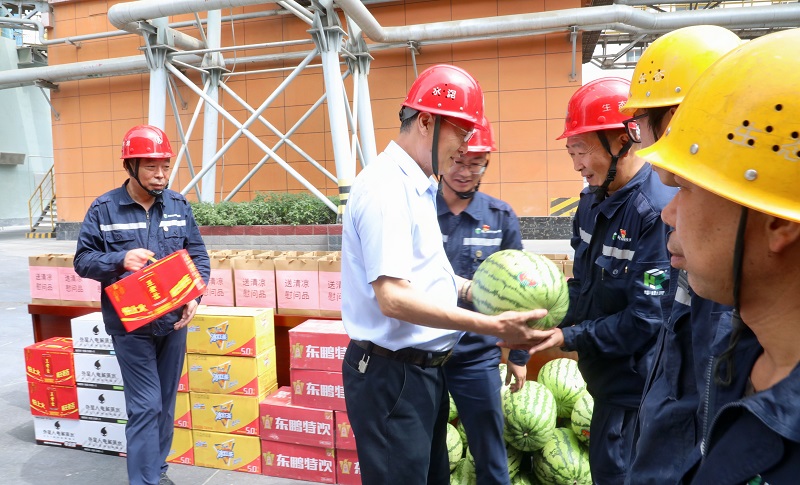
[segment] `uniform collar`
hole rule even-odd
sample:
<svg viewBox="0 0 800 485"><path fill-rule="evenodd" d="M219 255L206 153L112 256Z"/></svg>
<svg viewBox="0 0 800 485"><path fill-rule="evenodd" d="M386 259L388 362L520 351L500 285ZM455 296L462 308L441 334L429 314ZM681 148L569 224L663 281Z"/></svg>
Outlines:
<svg viewBox="0 0 800 485"><path fill-rule="evenodd" d="M462 213L465 213L477 221L483 220L488 206L488 201L481 192L476 192ZM437 193L437 212L439 216L447 214L452 214L446 202L441 194Z"/></svg>
<svg viewBox="0 0 800 485"><path fill-rule="evenodd" d="M632 192L638 189L653 172L649 163L645 163L640 169L627 183L604 200L598 203L599 210L609 219L619 208L625 204ZM582 196L595 196L588 190L591 188L587 187L582 192Z"/></svg>
<svg viewBox="0 0 800 485"><path fill-rule="evenodd" d="M431 190L435 195L438 185L433 176L427 177L414 159L395 142L391 140L385 151L398 165L403 172L408 176L413 186L419 195Z"/></svg>
<svg viewBox="0 0 800 485"><path fill-rule="evenodd" d="M127 186L131 179L127 179L120 188L122 193L119 202L120 205L124 205L139 204L133 200L128 191ZM155 198L154 204L164 205L163 198L163 191L162 194L156 197Z"/></svg>

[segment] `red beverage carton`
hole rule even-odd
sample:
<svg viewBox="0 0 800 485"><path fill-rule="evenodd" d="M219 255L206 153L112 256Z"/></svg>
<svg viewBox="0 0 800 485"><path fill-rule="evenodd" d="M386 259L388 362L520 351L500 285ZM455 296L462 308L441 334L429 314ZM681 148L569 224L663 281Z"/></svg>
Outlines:
<svg viewBox="0 0 800 485"><path fill-rule="evenodd" d="M29 382L39 382L47 384L55 384L63 386L75 386L75 372L73 358L73 347L71 338L59 337L53 337L46 340L32 344L24 348L27 378Z"/></svg>
<svg viewBox="0 0 800 485"><path fill-rule="evenodd" d="M267 440L261 441L262 466L263 474L270 476L323 483L336 483L335 454L333 449L285 443Z"/></svg>
<svg viewBox="0 0 800 485"><path fill-rule="evenodd" d="M315 408L346 411L344 396L344 390L341 372L334 372L299 369L290 369L290 375L292 394L292 403L296 405Z"/></svg>
<svg viewBox="0 0 800 485"><path fill-rule="evenodd" d="M350 340L340 320L320 320L310 319L289 330L290 352L290 369L305 369L341 372L344 355Z"/></svg>
<svg viewBox="0 0 800 485"><path fill-rule="evenodd" d="M339 449L356 451L356 442L348 416L345 411L335 411L335 424L336 428L335 441L335 447Z"/></svg>
<svg viewBox="0 0 800 485"><path fill-rule="evenodd" d="M333 448L335 443L333 432L334 423L333 412L329 410L310 408L291 404L291 388L286 385L260 402L261 439L328 448Z"/></svg>
<svg viewBox="0 0 800 485"><path fill-rule="evenodd" d="M127 331L132 331L184 305L189 301L202 295L206 286L187 251L182 249L132 274L109 286L105 290L116 311Z"/></svg>
<svg viewBox="0 0 800 485"><path fill-rule="evenodd" d="M341 450L336 450L337 470L337 483L347 485L361 485L362 481L361 480L360 465L356 451L339 449Z"/></svg>
<svg viewBox="0 0 800 485"><path fill-rule="evenodd" d="M77 397L77 389L73 386L62 386L28 381L29 393L29 402L31 414L35 416L44 416L75 419L79 419L79 409Z"/></svg>

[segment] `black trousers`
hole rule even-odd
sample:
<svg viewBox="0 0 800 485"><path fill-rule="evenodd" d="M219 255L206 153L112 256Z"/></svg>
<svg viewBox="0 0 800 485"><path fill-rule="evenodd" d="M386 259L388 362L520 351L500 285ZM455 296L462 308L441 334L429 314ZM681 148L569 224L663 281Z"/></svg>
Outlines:
<svg viewBox="0 0 800 485"><path fill-rule="evenodd" d="M346 352L342 368L347 411L355 436L363 484L375 485L388 484L407 485L449 485L449 463L446 445L446 426L449 409L449 400L441 367L424 368L371 354L363 374L359 369L359 362L365 359L366 351L351 342Z"/></svg>

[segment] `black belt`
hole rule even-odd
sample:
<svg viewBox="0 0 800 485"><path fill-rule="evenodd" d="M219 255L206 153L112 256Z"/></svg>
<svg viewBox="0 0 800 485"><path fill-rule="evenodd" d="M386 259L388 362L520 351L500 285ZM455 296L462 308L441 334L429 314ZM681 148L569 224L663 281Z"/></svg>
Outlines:
<svg viewBox="0 0 800 485"><path fill-rule="evenodd" d="M410 347L404 348L394 351L385 348L368 341L364 341L350 340L357 346L367 351L367 354L373 354L393 360L411 364L423 367L439 367L445 364L452 354L452 350L446 351L427 351Z"/></svg>

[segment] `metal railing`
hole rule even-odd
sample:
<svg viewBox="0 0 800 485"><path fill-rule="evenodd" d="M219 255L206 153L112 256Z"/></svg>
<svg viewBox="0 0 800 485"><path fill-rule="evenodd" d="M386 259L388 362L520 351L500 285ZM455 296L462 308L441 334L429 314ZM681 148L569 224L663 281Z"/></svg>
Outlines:
<svg viewBox="0 0 800 485"><path fill-rule="evenodd" d="M54 180L54 167L51 167L37 187L34 190L28 202L30 227L31 232L36 232L40 225L49 219L50 229L51 233L55 231L55 210L56 196Z"/></svg>

